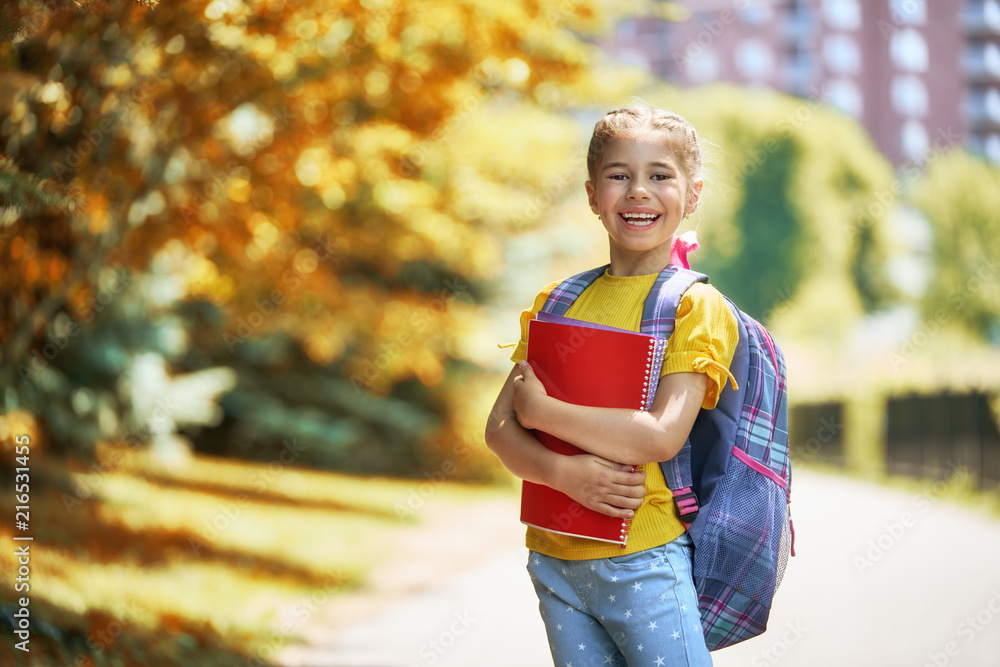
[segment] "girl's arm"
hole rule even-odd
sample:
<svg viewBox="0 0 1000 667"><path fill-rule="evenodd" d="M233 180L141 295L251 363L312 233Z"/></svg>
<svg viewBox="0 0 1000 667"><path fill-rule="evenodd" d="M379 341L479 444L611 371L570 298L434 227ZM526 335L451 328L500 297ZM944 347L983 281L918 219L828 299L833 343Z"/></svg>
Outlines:
<svg viewBox="0 0 1000 667"><path fill-rule="evenodd" d="M628 464L639 465L648 462L669 460L677 454L687 439L709 387L709 379L704 373L671 373L662 377L650 411L610 408L594 408L567 403L549 396L528 363L520 362L520 375L514 378L512 390L514 411L519 422L526 428L540 429L595 455Z"/></svg>
<svg viewBox="0 0 1000 667"><path fill-rule="evenodd" d="M521 377L521 370L515 365L501 390L489 418L485 435L486 443L511 473L525 480L550 486L564 493L587 508L618 518L631 518L642 502L645 491L645 472L629 472L631 466L619 463L614 459L592 454L567 456L553 452L540 443L535 436L520 423L514 409L514 380Z"/></svg>

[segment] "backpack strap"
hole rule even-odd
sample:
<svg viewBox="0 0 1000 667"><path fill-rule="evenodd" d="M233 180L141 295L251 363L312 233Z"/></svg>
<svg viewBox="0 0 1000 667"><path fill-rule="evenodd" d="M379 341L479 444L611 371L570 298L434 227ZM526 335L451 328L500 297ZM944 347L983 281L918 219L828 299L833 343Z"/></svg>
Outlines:
<svg viewBox="0 0 1000 667"><path fill-rule="evenodd" d="M669 338L673 331L676 315L676 310L685 291L696 282L707 282L707 276L687 269L682 269L669 264L657 277L644 303L640 332Z"/></svg>
<svg viewBox="0 0 1000 667"><path fill-rule="evenodd" d="M541 310L545 312L562 316L576 300L597 278L601 276L610 265L608 264L575 275L561 282L549 295Z"/></svg>
<svg viewBox="0 0 1000 667"><path fill-rule="evenodd" d="M658 277L645 302L642 322L640 330L644 333L661 336L668 339L673 332L679 303L685 292L696 282L707 282L709 278L704 274L670 265ZM689 438L675 457L660 464L667 486L671 489L682 521L689 526L697 516L700 507L697 495L693 489L693 478L691 464L691 446Z"/></svg>

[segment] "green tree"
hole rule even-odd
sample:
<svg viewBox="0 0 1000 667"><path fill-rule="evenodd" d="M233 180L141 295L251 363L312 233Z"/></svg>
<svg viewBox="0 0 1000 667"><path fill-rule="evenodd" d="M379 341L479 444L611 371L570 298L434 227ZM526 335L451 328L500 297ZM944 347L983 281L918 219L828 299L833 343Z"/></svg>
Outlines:
<svg viewBox="0 0 1000 667"><path fill-rule="evenodd" d="M783 336L810 340L816 343L842 343L859 318L895 297L882 271L889 251L886 223L889 208L878 203L880 195L892 192L893 172L857 122L817 100L718 85L687 92L666 90L649 96L650 101L678 110L691 121L708 144L703 210L692 219L704 247L691 257L693 267L704 272L744 310L777 328Z"/></svg>
<svg viewBox="0 0 1000 667"><path fill-rule="evenodd" d="M1000 337L1000 194L1000 169L956 147L931 162L914 191L913 200L930 222L934 236L931 253L935 271L922 300L923 316L931 318L942 312L949 319L959 323L978 339L997 341Z"/></svg>
<svg viewBox="0 0 1000 667"><path fill-rule="evenodd" d="M741 184L741 200L731 222L740 232L738 240L727 246L713 241L707 233L706 250L698 262L712 278L741 308L755 317L763 319L776 304L788 298L799 283L804 268L794 259L801 250L803 234L792 203L790 191L793 185L793 173L798 147L791 137L769 137L756 147L761 161L746 171ZM764 145L771 149L764 153Z"/></svg>

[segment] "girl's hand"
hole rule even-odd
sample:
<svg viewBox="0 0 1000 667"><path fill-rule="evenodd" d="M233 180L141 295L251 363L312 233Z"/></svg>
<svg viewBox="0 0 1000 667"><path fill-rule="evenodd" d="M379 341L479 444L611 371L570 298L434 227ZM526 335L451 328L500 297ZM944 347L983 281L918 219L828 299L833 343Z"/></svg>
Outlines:
<svg viewBox="0 0 1000 667"><path fill-rule="evenodd" d="M632 466L612 461L593 454L583 454L574 456L560 456L556 458L557 464L550 476L549 485L564 493L583 506L606 515L624 519L631 518L642 503L645 492L644 484L646 475L644 471L631 472ZM512 383L513 407L518 423L525 429L545 428L539 425L539 415L548 396L544 387L527 362L521 362L519 366L520 374L515 376Z"/></svg>
<svg viewBox="0 0 1000 667"><path fill-rule="evenodd" d="M537 421L540 404L548 395L543 385L525 360L519 363L521 374L515 377L512 385L513 395L513 405L516 416L521 426L527 429L539 428Z"/></svg>
<svg viewBox="0 0 1000 667"><path fill-rule="evenodd" d="M644 485L646 474L642 469L631 473L632 466L611 461L595 455L561 456L557 470L553 471L552 486L587 508L616 518L629 519L642 504L646 489Z"/></svg>

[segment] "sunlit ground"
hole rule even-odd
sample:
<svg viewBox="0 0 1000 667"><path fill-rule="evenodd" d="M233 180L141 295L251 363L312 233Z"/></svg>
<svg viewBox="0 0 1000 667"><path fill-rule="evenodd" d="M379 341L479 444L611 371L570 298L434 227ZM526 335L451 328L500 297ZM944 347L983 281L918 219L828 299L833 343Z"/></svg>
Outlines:
<svg viewBox="0 0 1000 667"><path fill-rule="evenodd" d="M119 448L102 449L105 473L76 464L68 470L37 460L32 466L30 591L32 627L30 656L11 650L21 664L90 664L134 665L177 664L244 664L300 639L303 629L320 605L362 584L364 574L390 553L394 537L421 520L421 512L402 511L414 503L415 481L366 478L201 457L170 469L142 454ZM433 484L434 502L463 503L497 493L443 482ZM5 550L0 558L3 576L17 572L12 550ZM0 601L9 606L17 598L12 586L5 586ZM13 492L2 494L3 507L13 516ZM9 629L3 633L8 645L16 641ZM0 530L9 540L11 521Z"/></svg>

